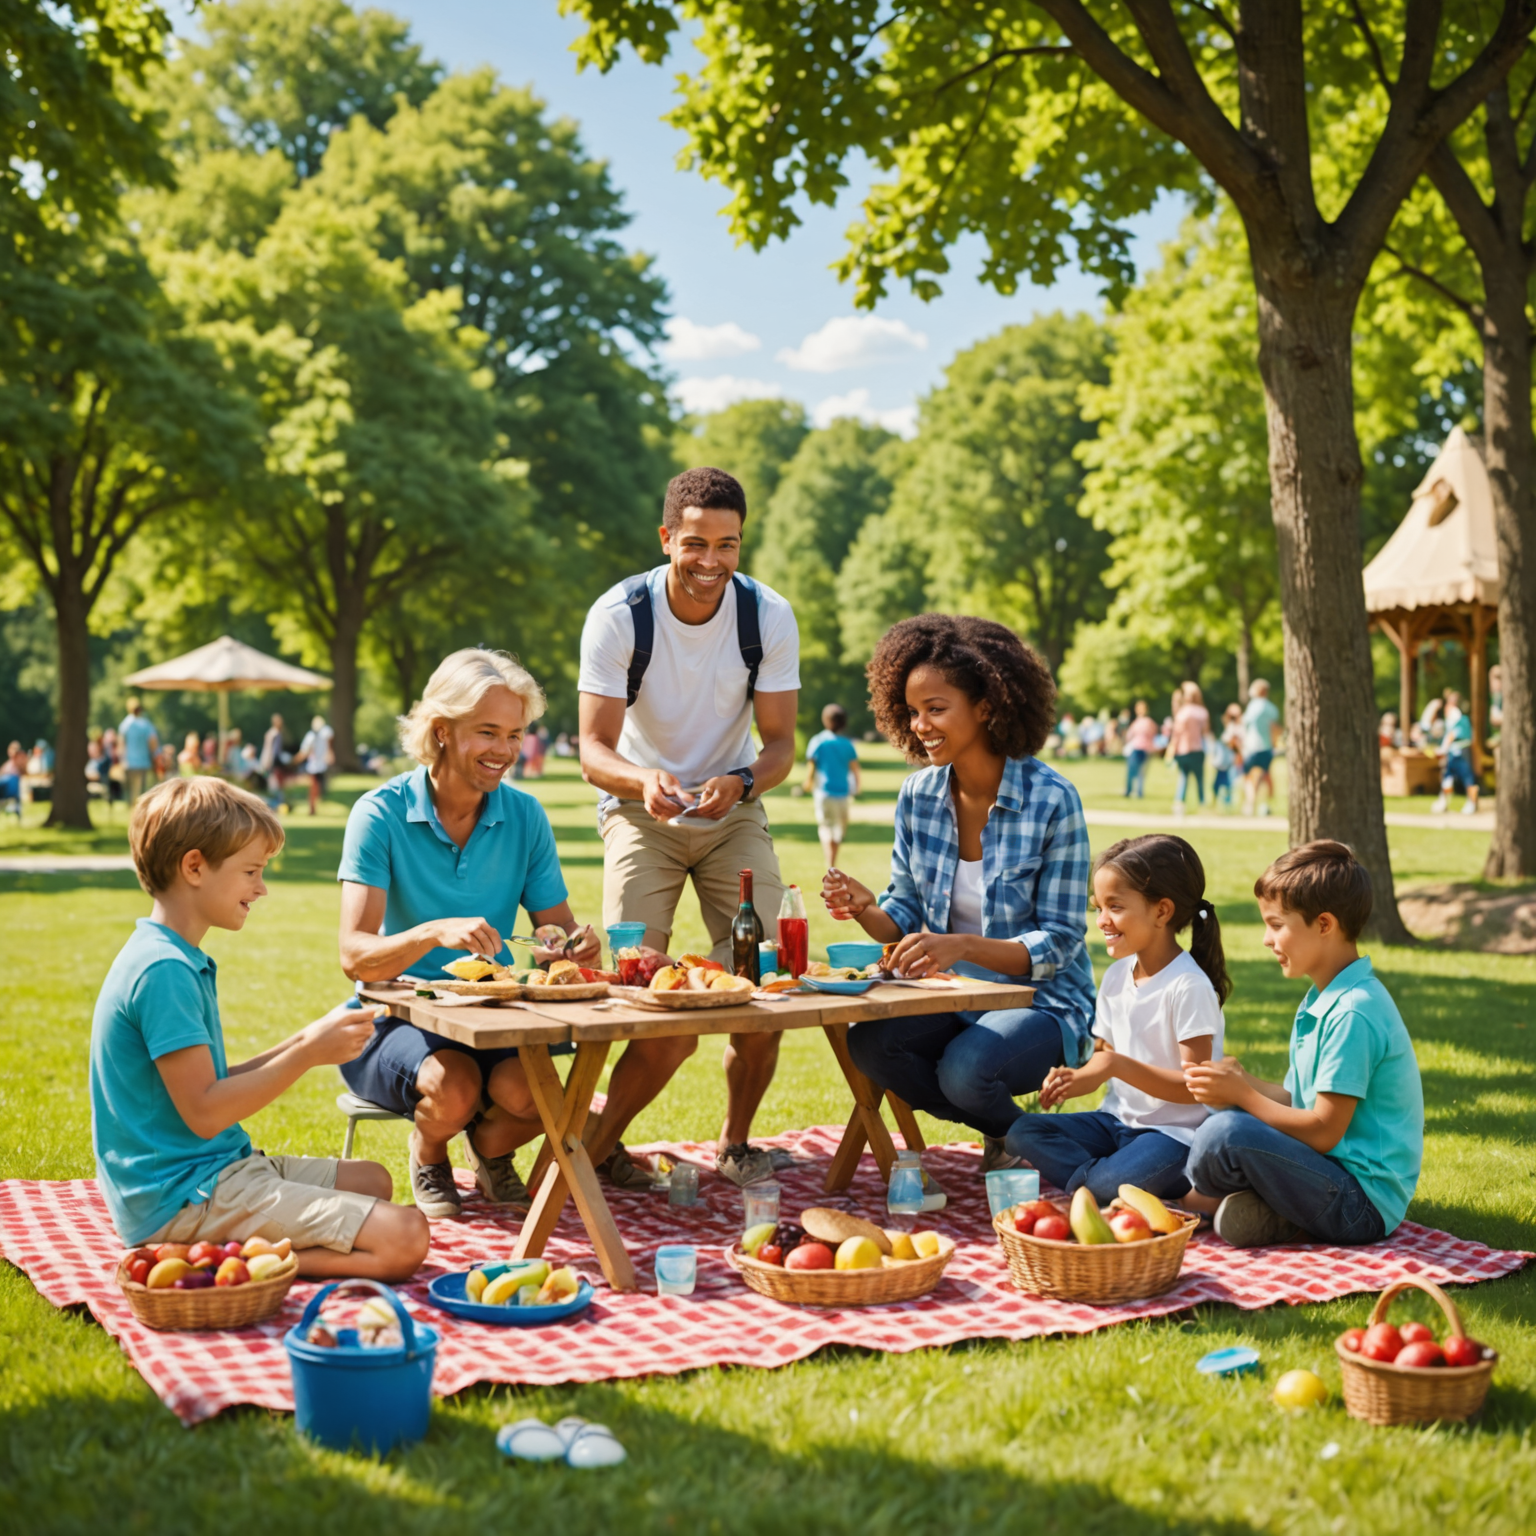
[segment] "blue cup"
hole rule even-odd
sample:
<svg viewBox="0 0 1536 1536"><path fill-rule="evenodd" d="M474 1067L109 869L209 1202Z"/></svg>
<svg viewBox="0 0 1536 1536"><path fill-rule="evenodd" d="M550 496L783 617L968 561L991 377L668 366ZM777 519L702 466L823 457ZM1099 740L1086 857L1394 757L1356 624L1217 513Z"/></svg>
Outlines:
<svg viewBox="0 0 1536 1536"><path fill-rule="evenodd" d="M687 1296L692 1294L696 1286L697 1266L696 1249L690 1245L663 1245L656 1250L655 1269L658 1295L672 1295Z"/></svg>
<svg viewBox="0 0 1536 1536"><path fill-rule="evenodd" d="M607 926L606 931L611 957L615 957L620 949L638 946L642 943L647 927L646 922L622 922Z"/></svg>
<svg viewBox="0 0 1536 1536"><path fill-rule="evenodd" d="M876 941L861 940L835 942L827 946L828 962L835 968L852 967L861 969L878 961L884 952L884 945Z"/></svg>
<svg viewBox="0 0 1536 1536"><path fill-rule="evenodd" d="M1040 1177L1037 1170L1019 1168L986 1173L985 1180L990 1213L994 1218L1001 1212L1023 1203L1040 1198Z"/></svg>

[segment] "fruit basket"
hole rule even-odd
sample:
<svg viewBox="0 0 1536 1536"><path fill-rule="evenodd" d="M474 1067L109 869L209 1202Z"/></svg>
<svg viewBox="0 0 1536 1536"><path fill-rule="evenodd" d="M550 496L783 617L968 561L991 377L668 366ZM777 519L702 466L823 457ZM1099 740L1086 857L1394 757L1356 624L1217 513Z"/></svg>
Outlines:
<svg viewBox="0 0 1536 1536"><path fill-rule="evenodd" d="M1178 1279L1188 1241L1199 1222L1198 1216L1184 1216L1179 1230L1131 1242L1082 1243L1038 1238L1015 1229L1014 1220L1020 1206L999 1212L992 1222L1006 1257L1011 1279L1018 1290L1027 1294L1094 1305L1116 1304L1160 1295L1171 1289Z"/></svg>
<svg viewBox="0 0 1536 1536"><path fill-rule="evenodd" d="M297 1260L290 1255L280 1269L264 1280L252 1280L236 1286L217 1286L194 1290L151 1289L128 1278L126 1260L118 1263L115 1279L137 1319L150 1328L163 1331L186 1330L216 1330L247 1326L277 1314L298 1274Z"/></svg>
<svg viewBox="0 0 1536 1536"><path fill-rule="evenodd" d="M1344 1405L1349 1415L1376 1426L1440 1421L1457 1423L1481 1410L1498 1357L1494 1351L1485 1349L1483 1360L1468 1366L1411 1367L1365 1357L1346 1348L1341 1337L1334 1346L1341 1364ZM1445 1317L1452 1335L1466 1336L1455 1302L1437 1285L1425 1278L1395 1282L1380 1294L1370 1315L1371 1326L1384 1322L1392 1300L1409 1289L1422 1290L1436 1302Z"/></svg>
<svg viewBox="0 0 1536 1536"><path fill-rule="evenodd" d="M941 1235L939 1252L931 1257L900 1261L883 1255L881 1268L794 1270L760 1261L745 1254L738 1245L727 1250L726 1257L748 1286L771 1299L792 1304L829 1307L866 1306L906 1302L928 1294L935 1289L956 1249L954 1241Z"/></svg>

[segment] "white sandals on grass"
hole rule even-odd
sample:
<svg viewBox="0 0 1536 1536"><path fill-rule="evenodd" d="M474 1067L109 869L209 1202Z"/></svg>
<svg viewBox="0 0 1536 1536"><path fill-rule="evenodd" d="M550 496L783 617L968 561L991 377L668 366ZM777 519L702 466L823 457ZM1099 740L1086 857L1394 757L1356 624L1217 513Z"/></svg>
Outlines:
<svg viewBox="0 0 1536 1536"><path fill-rule="evenodd" d="M529 1418L504 1426L497 1434L497 1446L509 1459L540 1462L563 1460L572 1468L585 1469L617 1465L626 1459L625 1449L606 1426L593 1424L577 1416L568 1416L551 1427L539 1419Z"/></svg>

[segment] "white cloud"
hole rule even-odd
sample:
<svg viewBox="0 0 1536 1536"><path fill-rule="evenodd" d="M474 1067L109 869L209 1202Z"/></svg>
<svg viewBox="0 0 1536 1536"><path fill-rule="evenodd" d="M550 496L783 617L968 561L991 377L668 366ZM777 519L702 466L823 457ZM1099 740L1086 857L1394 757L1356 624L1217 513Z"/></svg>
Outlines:
<svg viewBox="0 0 1536 1536"><path fill-rule="evenodd" d="M798 348L784 348L778 352L777 359L795 370L826 373L895 360L914 350L926 350L928 338L902 321L863 315L838 317L830 320L819 330L806 336Z"/></svg>
<svg viewBox="0 0 1536 1536"><path fill-rule="evenodd" d="M674 391L685 412L699 414L718 411L735 402L750 399L777 398L784 392L779 385L764 380L725 375L706 378L686 378L678 381Z"/></svg>
<svg viewBox="0 0 1536 1536"><path fill-rule="evenodd" d="M853 417L906 438L915 437L917 426L917 407L912 404L882 411L872 408L870 390L863 388L856 388L844 395L827 397L812 409L812 422L818 428L825 428L835 420L844 417Z"/></svg>
<svg viewBox="0 0 1536 1536"><path fill-rule="evenodd" d="M675 317L667 322L666 329L668 340L660 350L668 359L681 362L718 360L740 356L759 350L762 344L760 339L733 321L711 326L698 324L684 317Z"/></svg>

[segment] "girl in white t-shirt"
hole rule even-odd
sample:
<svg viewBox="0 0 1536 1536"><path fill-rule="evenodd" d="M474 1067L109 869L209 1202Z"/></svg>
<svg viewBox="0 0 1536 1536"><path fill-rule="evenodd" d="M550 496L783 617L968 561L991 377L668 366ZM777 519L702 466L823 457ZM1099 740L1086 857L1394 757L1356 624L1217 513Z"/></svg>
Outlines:
<svg viewBox="0 0 1536 1536"><path fill-rule="evenodd" d="M1043 1111L1110 1084L1099 1110L1066 1114L1022 1114L1007 1133L1006 1149L1038 1169L1043 1179L1070 1194L1085 1183L1101 1205L1114 1199L1122 1182L1174 1200L1190 1192L1184 1168L1194 1132L1209 1111L1194 1101L1184 1084L1183 1067L1222 1055L1224 1028L1222 1005L1230 991L1215 908L1204 896L1204 870L1192 846L1178 836L1154 835L1120 841L1100 855L1093 872L1093 900L1112 963L1102 978L1096 1004L1096 1051L1083 1067L1057 1067L1046 1076L1039 1095ZM1176 935L1191 927L1190 951L1180 947Z"/></svg>

